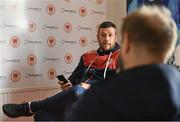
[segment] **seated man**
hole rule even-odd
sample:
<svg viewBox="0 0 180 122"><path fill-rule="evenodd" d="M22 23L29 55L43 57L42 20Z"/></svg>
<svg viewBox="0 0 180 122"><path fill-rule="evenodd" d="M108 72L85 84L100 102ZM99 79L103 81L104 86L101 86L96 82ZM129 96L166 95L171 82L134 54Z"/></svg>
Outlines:
<svg viewBox="0 0 180 122"><path fill-rule="evenodd" d="M99 26L98 31L97 38L99 45L99 49L96 51L90 51L82 55L79 64L68 79L71 83L73 86L62 92L50 97L43 100L30 102L29 103L15 104L4 104L2 108L3 108L4 115L5 114L10 117L17 118L15 117L26 116L30 116L34 114L35 114L34 119L37 120L50 120L54 121L58 120L62 120L62 114L66 108L66 107L72 103L77 100L78 96L82 94L83 93L85 89L89 88L90 84L92 84L95 82L103 80L109 77L113 74L114 74L117 68L118 62L119 51L120 46L116 43L117 41L117 37L116 26L111 22L106 21L108 22L104 22Z"/></svg>
<svg viewBox="0 0 180 122"><path fill-rule="evenodd" d="M116 74L109 79L93 84L69 109L65 112L66 120L107 120L154 120L176 120L180 119L180 74L178 70L174 67L166 64L167 60L174 50L177 39L177 31L175 22L174 22L168 9L154 6L144 6L136 11L126 16L123 20L121 31L122 38L121 43L121 53L119 61L120 63L120 72Z"/></svg>

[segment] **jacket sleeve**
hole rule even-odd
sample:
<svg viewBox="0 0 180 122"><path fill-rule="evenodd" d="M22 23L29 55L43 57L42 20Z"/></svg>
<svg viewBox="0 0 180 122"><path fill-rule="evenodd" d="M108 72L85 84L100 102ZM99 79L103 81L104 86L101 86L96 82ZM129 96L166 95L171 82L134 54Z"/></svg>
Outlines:
<svg viewBox="0 0 180 122"><path fill-rule="evenodd" d="M83 56L84 55L82 55L78 64L78 65L73 72L69 77L68 80L73 84L71 85L76 85L80 83L81 83L82 78L84 69Z"/></svg>
<svg viewBox="0 0 180 122"><path fill-rule="evenodd" d="M68 108L66 110L64 116L66 121L67 120L74 121L78 120L79 121L84 120L88 121L89 120L103 120L107 114L108 113L106 109L103 108L106 108L101 99L99 99L99 98L95 91L93 91L90 87L90 89L85 91L85 93L81 96L80 96L78 100Z"/></svg>

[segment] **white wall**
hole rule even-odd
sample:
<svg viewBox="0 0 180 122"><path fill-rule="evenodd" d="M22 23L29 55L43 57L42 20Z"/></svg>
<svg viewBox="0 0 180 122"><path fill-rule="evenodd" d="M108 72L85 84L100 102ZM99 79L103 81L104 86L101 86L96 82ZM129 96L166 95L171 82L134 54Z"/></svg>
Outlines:
<svg viewBox="0 0 180 122"><path fill-rule="evenodd" d="M118 32L118 40L120 37L120 30L119 32L121 23L121 18L125 16L126 14L126 0L108 0L107 3L107 19L114 22L116 24Z"/></svg>

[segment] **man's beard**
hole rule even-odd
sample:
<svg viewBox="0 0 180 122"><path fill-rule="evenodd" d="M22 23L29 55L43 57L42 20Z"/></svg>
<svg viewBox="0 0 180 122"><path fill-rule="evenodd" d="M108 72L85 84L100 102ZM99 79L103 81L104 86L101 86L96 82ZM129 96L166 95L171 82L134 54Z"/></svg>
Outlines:
<svg viewBox="0 0 180 122"><path fill-rule="evenodd" d="M121 56L120 54L118 61L118 67L116 71L117 75L118 74L124 71L124 66L123 61Z"/></svg>

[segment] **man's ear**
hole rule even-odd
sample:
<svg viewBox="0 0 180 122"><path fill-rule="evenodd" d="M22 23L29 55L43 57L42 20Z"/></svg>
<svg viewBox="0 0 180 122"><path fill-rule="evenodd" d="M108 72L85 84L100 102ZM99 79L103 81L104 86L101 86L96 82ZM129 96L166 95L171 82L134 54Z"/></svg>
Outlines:
<svg viewBox="0 0 180 122"><path fill-rule="evenodd" d="M124 39L123 42L124 50L127 54L130 50L131 48L131 42L130 41L127 33L124 33Z"/></svg>
<svg viewBox="0 0 180 122"><path fill-rule="evenodd" d="M98 34L96 34L96 39L99 40Z"/></svg>
<svg viewBox="0 0 180 122"><path fill-rule="evenodd" d="M115 42L117 42L118 38L116 33L115 38Z"/></svg>

